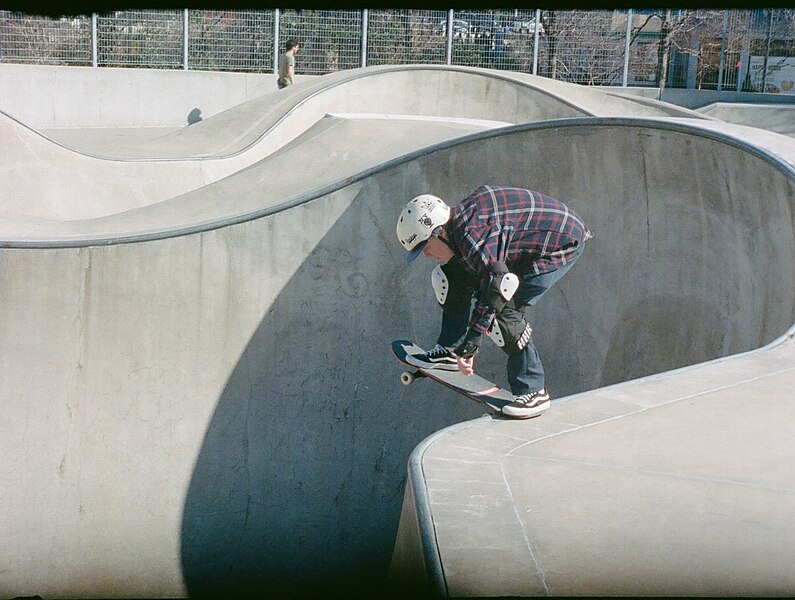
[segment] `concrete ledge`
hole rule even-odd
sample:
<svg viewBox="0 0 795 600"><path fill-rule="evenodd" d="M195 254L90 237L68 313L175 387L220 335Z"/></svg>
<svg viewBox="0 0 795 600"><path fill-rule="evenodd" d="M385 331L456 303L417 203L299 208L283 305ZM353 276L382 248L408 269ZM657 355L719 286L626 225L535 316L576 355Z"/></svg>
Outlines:
<svg viewBox="0 0 795 600"><path fill-rule="evenodd" d="M526 422L484 418L441 431L424 443L410 476L416 496L425 495L429 520L419 527L430 534L444 572L436 591L447 596L621 595L791 595L795 590L795 524L791 517L795 499L795 450L791 444L795 405L790 391L795 387L795 347L791 332L786 340L761 350L560 399L545 416Z"/></svg>
<svg viewBox="0 0 795 600"><path fill-rule="evenodd" d="M622 87L609 89L623 94L650 98L692 109L697 109L717 102L736 103L769 104L795 104L795 94L777 94L750 92L745 92L689 89L671 88L664 89L661 94L659 88L649 87Z"/></svg>
<svg viewBox="0 0 795 600"><path fill-rule="evenodd" d="M715 103L698 110L703 114L726 122L755 127L775 132L795 138L795 104L761 104L739 103Z"/></svg>

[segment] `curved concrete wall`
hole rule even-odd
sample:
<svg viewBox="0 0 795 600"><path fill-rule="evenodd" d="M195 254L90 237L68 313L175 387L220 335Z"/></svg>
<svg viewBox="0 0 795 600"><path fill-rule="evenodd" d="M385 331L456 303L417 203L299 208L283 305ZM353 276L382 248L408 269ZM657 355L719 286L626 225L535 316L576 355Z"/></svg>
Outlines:
<svg viewBox="0 0 795 600"><path fill-rule="evenodd" d="M261 95L277 91L276 75L154 69L71 67L40 65L0 64L0 108L34 128L85 127L94 128L149 127L177 127L187 125L192 112L198 110L205 119L231 107Z"/></svg>
<svg viewBox="0 0 795 600"><path fill-rule="evenodd" d="M90 131L79 154L50 141L13 119L0 114L0 159L7 170L2 186L5 192L4 212L19 216L60 220L94 218L153 204L207 184L255 163L300 135L329 112L338 111L450 116L504 120L509 122L585 114L560 99L523 84L495 77L493 73L462 70L403 69L388 67L338 73L326 78L319 78L279 94L262 96L197 124L160 136L144 144L107 143ZM407 90L405 94L394 94L395 89Z"/></svg>
<svg viewBox="0 0 795 600"><path fill-rule="evenodd" d="M199 110L202 119L206 119L237 105L263 95L277 92L274 74L268 73L245 73L151 69L71 67L44 65L0 64L0 108L35 129L75 128L181 127L187 125L194 110ZM614 92L664 101L659 107L671 114L676 105L692 109L718 102L743 103L795 103L795 96L742 92L676 89L666 88L661 98L658 88L611 88L597 88L597 92ZM317 77L300 75L297 83L310 82ZM554 80L545 80L555 84L568 85ZM592 92L593 88L576 86Z"/></svg>
<svg viewBox="0 0 795 600"><path fill-rule="evenodd" d="M171 229L197 219L197 209L167 213L174 203L183 206L197 197L206 199L216 193L211 203L217 216L227 214L246 202L261 207L256 191L242 199L233 190L231 199L218 200L218 186L208 192L203 188L214 181L223 189L227 185L220 181L262 159L262 155L272 153L284 143L284 127L268 135L250 151L225 159L149 160L145 161L102 159L77 153L47 140L13 120L0 118L0 164L6 165L7 173L0 185L3 202L0 208L0 239L35 239L74 237L77 231L112 231L115 224L117 234L133 234L136 230L136 215L149 216L149 228ZM445 140L494 126L465 120L454 122L426 122L424 126L400 120L386 121L372 120L364 131L354 120L341 118L321 118L266 164L271 173L259 182L272 188L293 177L283 173L287 164L299 166L304 176L292 190L306 190L337 179L340 159L352 164L375 166L379 161ZM367 148L371 135L381 135L386 142ZM313 158L314 148L329 147L329 153ZM239 184L239 178L231 181L232 189ZM356 144L350 150L346 144Z"/></svg>
<svg viewBox="0 0 795 600"><path fill-rule="evenodd" d="M0 114L0 159L6 171L0 192L5 192L4 212L27 218L65 220L96 218L154 204L218 180L258 162L296 138L330 112L372 112L496 120L514 123L592 115L624 115L704 117L648 100L632 101L599 91L525 75L469 68L394 67L389 66L339 72L327 77L318 78L278 94L268 94L232 108L202 122L143 141L108 140L88 129L82 144L73 139L71 150L47 139L11 117Z"/></svg>
<svg viewBox="0 0 795 600"><path fill-rule="evenodd" d="M182 127L189 124L193 112L198 110L202 119L207 119L235 106L265 95L283 96L277 93L275 75L267 73L244 73L150 69L71 67L43 65L0 64L0 109L35 129L81 128ZM584 98L595 98L616 88L593 89L519 73L482 69L468 69L486 74L503 75L529 81L535 80L552 85L580 89ZM303 86L338 76L346 77L364 71L419 69L445 69L442 65L422 66L402 65L341 71L324 77L299 76L297 82ZM677 108L659 102L659 109L669 114ZM410 99L413 94L392 94L398 100ZM451 67L463 71L467 67ZM625 103L631 108L632 100Z"/></svg>
<svg viewBox="0 0 795 600"><path fill-rule="evenodd" d="M440 397L434 386L405 388L398 383L399 366L391 373L387 341L401 335L431 341L439 320L428 279L431 265L406 266L394 235L394 221L406 198L428 190L454 201L484 182L526 186L564 199L579 211L595 232L586 256L537 311L538 343L556 397L753 348L777 337L795 321L793 181L781 164L709 127L646 121L574 120L476 134L355 177L353 172L308 201L286 210L260 186L261 203L275 206L273 214L193 234L134 243L72 248L8 249L0 250L0 345L0 420L9 425L0 442L3 515L0 521L0 595L163 596L319 585L371 586L385 575L397 531L408 452L432 431L480 414L475 404L453 396ZM486 348L480 366L485 376L503 378L504 358L495 348Z"/></svg>
<svg viewBox="0 0 795 600"><path fill-rule="evenodd" d="M795 276L795 146L789 140L750 129L710 124L699 150L688 136L667 135L668 121L637 135L646 142L634 168L642 172L654 204L618 206L599 229L610 238L596 237L586 255L600 245L621 261L604 271L605 281L584 289L570 277L591 278L594 270L580 270L559 284L567 286L552 304L550 317L563 308L574 315L573 328L587 330L593 317L616 310L619 318L610 325L606 361L602 384L624 381L631 372L639 379L562 399L545 418L524 423L480 418L439 432L414 449L409 466L410 478L391 570L393 585L454 596L603 595L705 595L785 593L792 590L792 521L785 515L792 500L790 426L795 350ZM776 169L780 187L756 189L742 165L754 156ZM760 333L750 352L738 354L731 338L740 322ZM732 151L726 149L721 131L742 138ZM539 311L539 334L557 325ZM710 146L709 163L685 164ZM583 292L597 308L567 310L581 303ZM661 187L666 168L678 176ZM499 566L484 560L484 552L499 559ZM416 565L416 554L425 556L425 564ZM777 314L770 328L768 308Z"/></svg>

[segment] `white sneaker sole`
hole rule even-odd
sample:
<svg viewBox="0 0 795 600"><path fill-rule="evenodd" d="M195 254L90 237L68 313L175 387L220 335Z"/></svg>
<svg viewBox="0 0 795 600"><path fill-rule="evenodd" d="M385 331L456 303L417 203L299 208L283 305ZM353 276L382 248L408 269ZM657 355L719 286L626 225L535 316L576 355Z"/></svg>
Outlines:
<svg viewBox="0 0 795 600"><path fill-rule="evenodd" d="M537 406L530 408L523 408L507 406L503 407L501 413L512 418L523 419L531 418L539 415L545 411L550 407L551 401L547 399L545 402Z"/></svg>

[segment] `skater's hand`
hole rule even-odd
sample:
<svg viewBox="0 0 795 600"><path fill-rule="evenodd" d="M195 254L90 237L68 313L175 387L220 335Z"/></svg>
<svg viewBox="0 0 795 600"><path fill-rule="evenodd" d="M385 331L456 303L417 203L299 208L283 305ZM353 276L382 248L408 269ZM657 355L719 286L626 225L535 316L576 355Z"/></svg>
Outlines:
<svg viewBox="0 0 795 600"><path fill-rule="evenodd" d="M474 374L474 357L478 352L480 343L482 339L482 334L468 329L466 335L460 345L452 352L456 357L459 371L465 375L470 376Z"/></svg>
<svg viewBox="0 0 795 600"><path fill-rule="evenodd" d="M457 362L459 371L466 376L470 376L474 374L474 355L467 357L463 358L461 357L457 357Z"/></svg>

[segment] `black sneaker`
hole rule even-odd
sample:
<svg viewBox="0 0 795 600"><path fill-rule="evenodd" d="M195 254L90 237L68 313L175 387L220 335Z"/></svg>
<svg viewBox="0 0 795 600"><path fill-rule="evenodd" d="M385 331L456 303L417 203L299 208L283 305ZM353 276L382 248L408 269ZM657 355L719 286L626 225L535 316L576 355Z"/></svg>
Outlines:
<svg viewBox="0 0 795 600"><path fill-rule="evenodd" d="M536 416L549 408L550 404L550 397L544 388L541 390L518 396L516 396L514 401L502 408L502 413L507 416L520 419L524 419Z"/></svg>
<svg viewBox="0 0 795 600"><path fill-rule="evenodd" d="M417 367L427 369L436 369L454 371L458 370L457 358L446 348L438 344L433 349L423 354L417 354L406 356L406 362Z"/></svg>

